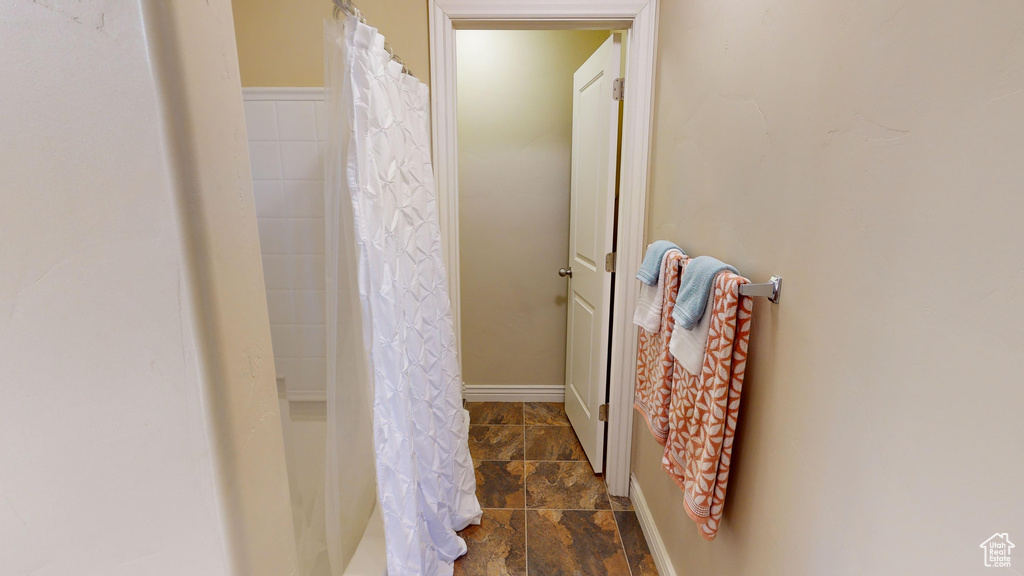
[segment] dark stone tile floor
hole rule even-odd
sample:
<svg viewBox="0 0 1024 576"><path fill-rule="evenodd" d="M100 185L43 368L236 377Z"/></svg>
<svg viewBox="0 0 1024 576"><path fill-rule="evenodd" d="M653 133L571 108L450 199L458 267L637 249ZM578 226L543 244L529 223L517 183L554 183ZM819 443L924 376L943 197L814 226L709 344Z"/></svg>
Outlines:
<svg viewBox="0 0 1024 576"><path fill-rule="evenodd" d="M629 498L609 497L602 477L593 473L560 403L522 403L486 402L467 405L471 415L470 447L476 469L477 495L484 510L481 525L469 527L460 533L467 542L468 553L455 562L455 575L463 576L657 576L657 571Z"/></svg>

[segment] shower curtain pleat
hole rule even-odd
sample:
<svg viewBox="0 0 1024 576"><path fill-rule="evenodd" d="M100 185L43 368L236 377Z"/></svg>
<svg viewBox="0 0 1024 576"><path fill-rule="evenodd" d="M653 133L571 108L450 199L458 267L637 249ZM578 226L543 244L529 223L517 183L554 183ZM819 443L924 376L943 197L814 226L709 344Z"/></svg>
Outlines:
<svg viewBox="0 0 1024 576"><path fill-rule="evenodd" d="M327 24L326 86L330 141L327 148L325 194L328 223L328 291L334 290L334 302L329 295L328 343L335 357L328 369L329 425L343 433L344 415L358 419L356 411L372 402L372 453L375 458L378 502L384 523L389 576L452 574L452 562L467 549L456 531L480 520L481 511L475 495L475 478L467 438L468 415L461 407L461 378L456 358L454 332L441 249L441 240L430 158L426 86L401 71L384 49L384 39L376 30L352 18ZM340 445L349 440L343 435L327 439L335 448L335 463L328 450L328 493L327 524L349 524L340 477L349 463L341 458ZM330 540L345 528L327 526L332 568L347 562L346 551ZM347 358L342 346L356 347L363 360ZM362 520L365 509L350 501L349 506Z"/></svg>

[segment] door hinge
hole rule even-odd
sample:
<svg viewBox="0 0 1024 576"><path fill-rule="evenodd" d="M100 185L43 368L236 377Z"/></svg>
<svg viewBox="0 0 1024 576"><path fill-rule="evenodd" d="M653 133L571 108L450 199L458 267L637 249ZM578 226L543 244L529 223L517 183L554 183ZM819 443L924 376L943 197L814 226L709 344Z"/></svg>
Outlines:
<svg viewBox="0 0 1024 576"><path fill-rule="evenodd" d="M599 408L598 420L604 422L608 422L608 416L609 404L601 404Z"/></svg>
<svg viewBox="0 0 1024 576"><path fill-rule="evenodd" d="M613 80L613 100L618 101L624 100L624 94L625 78L621 77Z"/></svg>
<svg viewBox="0 0 1024 576"><path fill-rule="evenodd" d="M615 272L616 264L616 252L606 253L605 266L606 272Z"/></svg>

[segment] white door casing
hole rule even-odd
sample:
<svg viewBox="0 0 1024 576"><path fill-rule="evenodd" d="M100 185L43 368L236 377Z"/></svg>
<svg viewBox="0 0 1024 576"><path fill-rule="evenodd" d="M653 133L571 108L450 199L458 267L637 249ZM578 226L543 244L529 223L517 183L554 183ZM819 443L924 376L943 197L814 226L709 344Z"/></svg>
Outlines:
<svg viewBox="0 0 1024 576"><path fill-rule="evenodd" d="M429 0L433 153L439 212L457 341L459 337L458 178L457 153L455 29L592 29L625 30L626 51L619 194L616 267L621 271L635 270L640 266L645 246L646 199L653 120L653 95L655 76L659 0L588 0L584 2L523 2L519 0ZM610 494L623 497L629 494L633 414L632 406L638 332L632 320L640 285L630 273L615 275L614 310L611 332L607 453L604 477Z"/></svg>
<svg viewBox="0 0 1024 576"><path fill-rule="evenodd" d="M606 423L599 419L599 408L607 399L608 352L611 321L611 300L612 274L605 268L605 257L613 250L618 136L619 101L613 99L613 82L620 72L621 36L613 33L573 75L572 167L571 172L570 209L568 299L566 345L566 377L565 410L595 472L603 472Z"/></svg>

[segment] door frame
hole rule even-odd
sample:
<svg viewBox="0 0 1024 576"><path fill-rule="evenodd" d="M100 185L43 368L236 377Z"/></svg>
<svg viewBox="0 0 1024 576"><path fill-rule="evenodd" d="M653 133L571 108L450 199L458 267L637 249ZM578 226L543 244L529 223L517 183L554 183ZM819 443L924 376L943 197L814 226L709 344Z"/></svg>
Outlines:
<svg viewBox="0 0 1024 576"><path fill-rule="evenodd" d="M563 0L558 2L510 0L429 0L431 83L432 147L440 223L459 358L461 363L458 202L456 67L455 33L456 29L594 29L625 30L627 49L619 182L618 223L616 234L616 273L613 287L609 382L609 408L604 477L611 495L628 496L632 439L632 410L638 331L632 320L640 286L629 271L638 269L643 256L653 119L653 97L659 0Z"/></svg>

